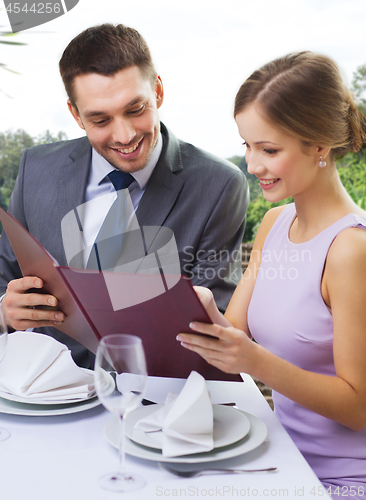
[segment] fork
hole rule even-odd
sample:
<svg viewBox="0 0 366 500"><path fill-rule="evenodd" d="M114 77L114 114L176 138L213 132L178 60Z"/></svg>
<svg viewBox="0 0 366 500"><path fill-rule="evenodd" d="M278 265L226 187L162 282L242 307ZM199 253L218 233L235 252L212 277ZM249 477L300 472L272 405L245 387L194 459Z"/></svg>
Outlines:
<svg viewBox="0 0 366 500"><path fill-rule="evenodd" d="M185 478L195 477L203 475L209 475L213 473L224 474L232 474L255 473L276 472L279 470L275 467L273 467L258 469L213 469L191 470L178 470L170 467L164 463L158 463L159 468L166 470L171 473L180 477L187 477Z"/></svg>

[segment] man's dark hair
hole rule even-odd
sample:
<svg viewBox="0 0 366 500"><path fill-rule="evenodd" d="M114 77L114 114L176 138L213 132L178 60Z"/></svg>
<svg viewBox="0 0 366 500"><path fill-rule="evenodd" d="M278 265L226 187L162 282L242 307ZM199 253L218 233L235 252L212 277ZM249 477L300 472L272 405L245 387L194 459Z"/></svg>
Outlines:
<svg viewBox="0 0 366 500"><path fill-rule="evenodd" d="M75 78L80 75L94 73L110 77L119 71L132 66L139 67L143 75L154 84L157 76L148 46L143 38L135 29L127 27L121 24L115 26L111 24L104 24L88 28L73 39L65 49L59 63L60 72L67 93L72 105L76 108L74 85Z"/></svg>

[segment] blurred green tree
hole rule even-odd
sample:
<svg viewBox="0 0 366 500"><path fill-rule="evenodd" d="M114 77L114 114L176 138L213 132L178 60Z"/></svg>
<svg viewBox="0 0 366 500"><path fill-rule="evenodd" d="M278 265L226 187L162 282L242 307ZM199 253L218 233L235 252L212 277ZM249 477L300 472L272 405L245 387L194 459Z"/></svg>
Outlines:
<svg viewBox="0 0 366 500"><path fill-rule="evenodd" d="M358 102L358 106L365 115L366 113L366 101L365 97L366 85L366 63L357 68L353 75L352 84L352 90Z"/></svg>
<svg viewBox="0 0 366 500"><path fill-rule="evenodd" d="M59 141L67 139L66 133L60 132L55 136L48 130L41 134L36 138L32 137L23 130L19 129L15 131L9 130L5 132L0 132L0 204L3 208L7 208L10 196L13 190L16 178L18 174L19 167L23 153L28 148L38 144L45 144Z"/></svg>

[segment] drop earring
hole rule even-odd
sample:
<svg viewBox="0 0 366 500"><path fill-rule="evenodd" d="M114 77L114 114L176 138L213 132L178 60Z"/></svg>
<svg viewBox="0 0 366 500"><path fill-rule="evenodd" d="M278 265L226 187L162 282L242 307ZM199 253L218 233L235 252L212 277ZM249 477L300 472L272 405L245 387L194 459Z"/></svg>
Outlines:
<svg viewBox="0 0 366 500"><path fill-rule="evenodd" d="M322 156L320 156L318 165L319 165L320 168L322 168L326 167L327 164L326 161L324 161Z"/></svg>

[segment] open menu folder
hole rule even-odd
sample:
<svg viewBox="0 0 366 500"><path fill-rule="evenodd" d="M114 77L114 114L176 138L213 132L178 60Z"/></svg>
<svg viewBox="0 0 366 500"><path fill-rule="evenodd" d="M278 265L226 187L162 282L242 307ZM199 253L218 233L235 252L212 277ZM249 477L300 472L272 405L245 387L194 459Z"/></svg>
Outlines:
<svg viewBox="0 0 366 500"><path fill-rule="evenodd" d="M41 292L49 293L57 297L59 309L63 311L66 317L63 323L56 328L74 339L95 354L100 338L111 333L127 333L135 335L142 339L146 356L149 375L166 377L187 378L194 369L207 379L216 380L241 380L239 375L227 374L210 365L198 355L183 348L176 339L178 332L190 332L189 323L194 320L211 323L211 321L193 289L191 282L186 276L181 276L173 287L158 296L123 309L114 310L110 297L111 287L116 286L119 292L128 295L134 290L146 291L155 289L157 285L156 280L161 280L161 276L145 274L127 274L79 269L59 266L51 256L16 219L0 208L0 220L16 255L23 276L38 276L43 280L44 286ZM106 283L106 275L108 283L108 290Z"/></svg>

